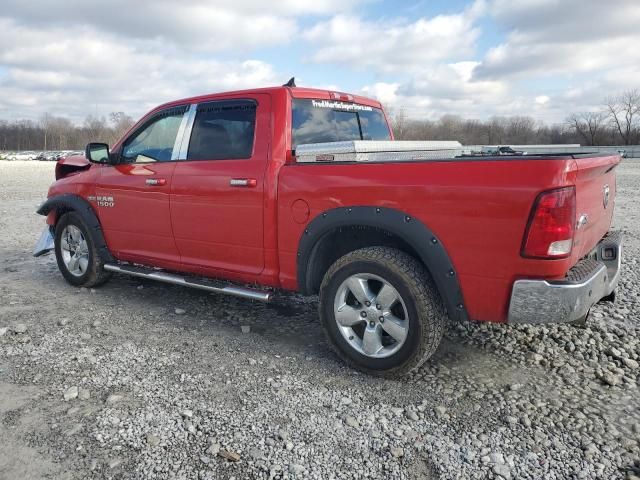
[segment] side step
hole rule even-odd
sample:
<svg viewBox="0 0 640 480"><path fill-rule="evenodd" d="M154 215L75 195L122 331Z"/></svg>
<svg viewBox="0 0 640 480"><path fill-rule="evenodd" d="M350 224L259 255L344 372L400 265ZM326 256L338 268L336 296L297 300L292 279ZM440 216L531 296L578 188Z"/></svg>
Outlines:
<svg viewBox="0 0 640 480"><path fill-rule="evenodd" d="M258 290L221 283L206 279L192 278L187 278L172 274L167 273L163 271L130 265L125 265L105 264L103 269L110 271L172 284L185 286L212 292L226 294L249 299L265 302L269 302L272 298L273 294L268 291Z"/></svg>

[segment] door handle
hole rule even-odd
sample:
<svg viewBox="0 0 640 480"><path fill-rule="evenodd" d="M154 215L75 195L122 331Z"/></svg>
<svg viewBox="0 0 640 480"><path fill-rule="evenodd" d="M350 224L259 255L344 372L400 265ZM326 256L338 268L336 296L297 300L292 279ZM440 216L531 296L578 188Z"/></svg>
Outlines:
<svg viewBox="0 0 640 480"><path fill-rule="evenodd" d="M256 187L257 185L257 180L252 178L232 178L229 183L231 187Z"/></svg>
<svg viewBox="0 0 640 480"><path fill-rule="evenodd" d="M145 180L146 185L153 186L162 186L166 185L166 179L162 178L151 178Z"/></svg>

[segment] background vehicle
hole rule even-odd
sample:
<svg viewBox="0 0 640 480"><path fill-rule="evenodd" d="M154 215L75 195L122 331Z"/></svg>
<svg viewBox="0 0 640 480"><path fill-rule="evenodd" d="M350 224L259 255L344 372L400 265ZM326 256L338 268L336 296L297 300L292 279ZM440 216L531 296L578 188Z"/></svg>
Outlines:
<svg viewBox="0 0 640 480"><path fill-rule="evenodd" d="M604 298L612 299L619 275L621 237L608 233L614 209L616 155L574 155L570 154L489 156L463 155L457 142L395 142L378 101L337 92L286 86L196 97L161 105L143 118L112 147L97 142L87 145L86 158L72 155L57 163L56 180L39 212L48 222L35 254L55 248L59 269L70 284L87 287L100 285L116 272L264 301L273 297L273 289L297 290L305 294L319 294L319 314L329 340L342 358L363 371L387 375L403 374L422 364L437 348L447 319L510 322L576 321L585 318L592 304Z"/></svg>
<svg viewBox="0 0 640 480"><path fill-rule="evenodd" d="M17 161L15 160L20 160L24 161L27 160L33 160L37 157L37 153L33 151L24 151L20 152L15 152L11 154L8 158L10 160Z"/></svg>
<svg viewBox="0 0 640 480"><path fill-rule="evenodd" d="M54 157L56 161L66 157L71 156L74 152L66 150L65 151L61 151L57 152L54 153Z"/></svg>
<svg viewBox="0 0 640 480"><path fill-rule="evenodd" d="M41 161L57 161L59 152L51 151L46 151L39 155L37 159Z"/></svg>

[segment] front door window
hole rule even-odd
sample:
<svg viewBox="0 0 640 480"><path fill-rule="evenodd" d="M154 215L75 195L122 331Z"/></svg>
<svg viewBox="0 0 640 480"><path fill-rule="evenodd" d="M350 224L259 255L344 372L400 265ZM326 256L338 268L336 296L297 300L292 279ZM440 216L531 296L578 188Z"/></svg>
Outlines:
<svg viewBox="0 0 640 480"><path fill-rule="evenodd" d="M181 108L167 111L152 119L130 138L126 142L123 147L122 154L122 159L123 163L143 163L171 161L174 147L179 128L182 121L185 109Z"/></svg>

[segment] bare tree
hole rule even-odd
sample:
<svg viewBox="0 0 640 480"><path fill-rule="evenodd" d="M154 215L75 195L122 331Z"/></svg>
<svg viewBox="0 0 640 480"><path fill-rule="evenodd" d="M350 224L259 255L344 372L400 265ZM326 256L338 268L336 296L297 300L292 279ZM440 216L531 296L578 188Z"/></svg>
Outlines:
<svg viewBox="0 0 640 480"><path fill-rule="evenodd" d="M71 147L70 137L74 127L72 122L68 118L60 117L52 117L50 129L51 129L52 138L57 140L57 149L64 150Z"/></svg>
<svg viewBox="0 0 640 480"><path fill-rule="evenodd" d="M566 122L581 138L583 138L585 143L590 146L599 145L598 141L604 127L607 116L604 112L583 112L568 116Z"/></svg>
<svg viewBox="0 0 640 480"><path fill-rule="evenodd" d="M640 115L640 92L637 90L628 90L617 96L609 97L605 100L605 106L608 112L610 121L613 126L620 136L625 146L632 144L637 135L638 125L638 118Z"/></svg>
<svg viewBox="0 0 640 480"><path fill-rule="evenodd" d="M562 124L544 125L527 116L492 117L487 120L467 119L454 115L444 115L436 120L410 118L402 108L392 112L389 118L396 140L457 140L467 145L547 144L580 143L590 145L614 145L621 141L627 145L634 144L640 137L640 90L631 90L609 98L603 110L569 115ZM107 117L89 115L81 125L73 124L69 119L44 113L37 122L30 120L0 120L0 150L69 149L82 149L89 141L102 141L113 143L119 138L134 124L134 119L122 112L113 112Z"/></svg>
<svg viewBox="0 0 640 480"><path fill-rule="evenodd" d="M396 140L401 140L405 139L406 131L409 121L409 120L403 107L398 110L392 109L386 109L388 119Z"/></svg>
<svg viewBox="0 0 640 480"><path fill-rule="evenodd" d="M85 118L84 125L84 129L91 140L92 141L108 141L108 128L107 123L105 118L91 115L89 115Z"/></svg>
<svg viewBox="0 0 640 480"><path fill-rule="evenodd" d="M40 118L40 125L43 131L44 136L43 137L43 145L44 145L43 149L47 151L47 145L48 137L47 137L52 125L54 117L46 111Z"/></svg>
<svg viewBox="0 0 640 480"><path fill-rule="evenodd" d="M114 141L133 125L134 121L131 117L120 111L110 115L109 124L104 117L87 117L82 126L75 125L69 118L55 116L49 113L44 113L36 122L29 120L16 120L12 121L0 120L0 150L48 150L81 149L90 141Z"/></svg>
<svg viewBox="0 0 640 480"><path fill-rule="evenodd" d="M514 144L526 144L531 142L535 137L536 127L536 123L533 118L525 116L514 116L508 118L506 129L506 135L510 142Z"/></svg>
<svg viewBox="0 0 640 480"><path fill-rule="evenodd" d="M110 112L109 119L112 126L112 132L109 139L111 144L116 141L132 126L133 126L135 122L133 118L127 115L123 112Z"/></svg>
<svg viewBox="0 0 640 480"><path fill-rule="evenodd" d="M494 116L485 124L486 136L486 143L490 145L499 144L503 143L505 135L507 119L503 117L498 117ZM478 143L484 143L483 141Z"/></svg>

